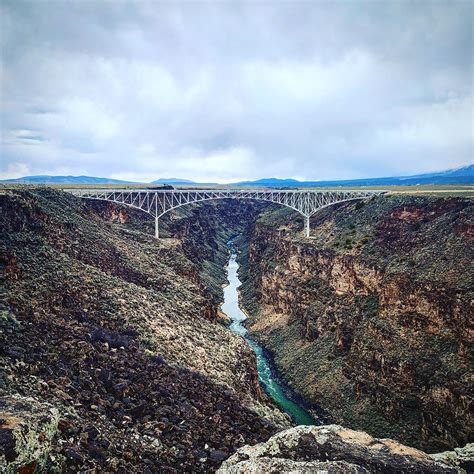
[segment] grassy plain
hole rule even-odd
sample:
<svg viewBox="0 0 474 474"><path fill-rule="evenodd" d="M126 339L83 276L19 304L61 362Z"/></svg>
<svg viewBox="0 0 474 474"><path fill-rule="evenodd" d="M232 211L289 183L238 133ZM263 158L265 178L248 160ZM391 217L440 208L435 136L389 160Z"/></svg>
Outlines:
<svg viewBox="0 0 474 474"><path fill-rule="evenodd" d="M177 190L228 189L235 189L250 190L254 189L267 190L332 191L365 190L384 190L391 194L426 195L438 195L446 197L474 197L474 185L431 185L397 186L383 186L325 187L297 187L273 188L250 186L242 186L238 187L229 185L212 185L194 184L192 185L176 185L172 187ZM24 187L33 188L46 186L58 189L106 189L155 190L166 189L162 184L127 184L123 185L111 184L55 184L37 185L15 184L5 183L0 185L0 189Z"/></svg>

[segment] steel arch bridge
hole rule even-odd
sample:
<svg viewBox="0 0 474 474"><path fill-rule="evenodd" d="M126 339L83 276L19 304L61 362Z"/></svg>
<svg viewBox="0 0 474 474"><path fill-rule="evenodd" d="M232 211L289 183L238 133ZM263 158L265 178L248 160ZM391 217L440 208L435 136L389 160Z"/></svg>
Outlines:
<svg viewBox="0 0 474 474"><path fill-rule="evenodd" d="M250 199L271 202L291 208L305 217L305 236L309 237L310 233L309 218L317 211L334 204L352 200L365 199L384 193L384 191L362 190L327 191L275 190L202 190L144 190L122 189L68 189L67 191L79 197L87 199L103 200L125 205L146 212L155 218L155 237L159 239L159 218L171 210L193 203L210 200L225 199Z"/></svg>

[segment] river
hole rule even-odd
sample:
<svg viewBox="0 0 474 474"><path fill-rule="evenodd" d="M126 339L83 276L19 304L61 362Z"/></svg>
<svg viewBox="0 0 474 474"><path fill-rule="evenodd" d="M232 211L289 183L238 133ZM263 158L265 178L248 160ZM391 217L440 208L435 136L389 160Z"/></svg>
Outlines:
<svg viewBox="0 0 474 474"><path fill-rule="evenodd" d="M290 415L294 422L299 425L311 425L320 424L310 413L290 397L289 393L289 389L283 386L276 376L276 372L271 362L267 357L262 347L253 340L249 335L244 323L246 316L239 306L239 300L238 289L241 283L238 277L238 271L239 265L236 259L237 256L234 247L230 244L231 251L227 268L227 276L229 284L224 289L224 302L221 307L222 310L231 320L230 330L242 336L254 351L257 359L257 368L260 382L266 392L279 406L283 410Z"/></svg>

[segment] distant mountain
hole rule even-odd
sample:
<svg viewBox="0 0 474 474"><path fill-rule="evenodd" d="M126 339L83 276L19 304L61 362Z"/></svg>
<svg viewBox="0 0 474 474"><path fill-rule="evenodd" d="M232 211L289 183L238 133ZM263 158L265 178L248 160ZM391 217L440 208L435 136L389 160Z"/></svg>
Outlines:
<svg viewBox="0 0 474 474"><path fill-rule="evenodd" d="M159 179L151 182L151 184L197 184L194 181L185 179L177 178L161 178Z"/></svg>
<svg viewBox="0 0 474 474"><path fill-rule="evenodd" d="M234 184L237 185L249 185L266 186L270 187L275 186L296 186L301 184L301 182L297 180L293 179L265 178L253 181L243 181Z"/></svg>
<svg viewBox="0 0 474 474"><path fill-rule="evenodd" d="M430 173L426 173L419 175L412 176L409 178L428 177L470 177L474 176L474 164L462 167L443 171Z"/></svg>
<svg viewBox="0 0 474 474"><path fill-rule="evenodd" d="M9 183L41 184L132 184L132 181L126 181L108 178L85 176L61 176L39 175L27 176L19 178L0 180L0 182Z"/></svg>
<svg viewBox="0 0 474 474"><path fill-rule="evenodd" d="M231 184L233 186L252 186L275 187L331 187L370 186L392 186L401 185L405 186L414 185L429 185L456 184L463 185L474 184L474 165L470 165L460 168L437 172L411 176L395 177L368 178L364 179L319 181L300 181L292 179L288 179L266 178L253 181L245 181Z"/></svg>
<svg viewBox="0 0 474 474"><path fill-rule="evenodd" d="M463 167L441 171L410 176L373 178L346 180L314 181L299 181L295 179L265 178L252 181L243 181L231 184L231 186L284 187L336 187L365 186L428 185L455 184L474 185L474 164ZM106 178L86 176L61 176L37 175L11 179L0 180L1 183L47 184L140 184L135 182ZM218 183L199 183L191 180L178 178L161 178L149 184L190 185L215 185Z"/></svg>
<svg viewBox="0 0 474 474"><path fill-rule="evenodd" d="M471 165L451 170L446 171L445 174L447 176L474 176L474 164Z"/></svg>

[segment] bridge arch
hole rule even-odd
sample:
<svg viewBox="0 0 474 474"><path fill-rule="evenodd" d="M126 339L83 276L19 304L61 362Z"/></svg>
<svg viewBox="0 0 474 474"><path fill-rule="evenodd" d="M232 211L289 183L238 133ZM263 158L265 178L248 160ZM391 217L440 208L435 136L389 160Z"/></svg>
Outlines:
<svg viewBox="0 0 474 474"><path fill-rule="evenodd" d="M248 199L264 201L279 204L292 209L304 216L305 220L305 237L310 236L309 218L316 212L331 205L352 200L365 199L384 192L382 191L354 191L350 190L340 191L333 191L267 190L263 191L253 190L152 190L117 189L69 189L68 192L85 199L103 200L125 205L147 213L155 218L155 237L159 239L159 218L170 211L189 204L218 199Z"/></svg>

